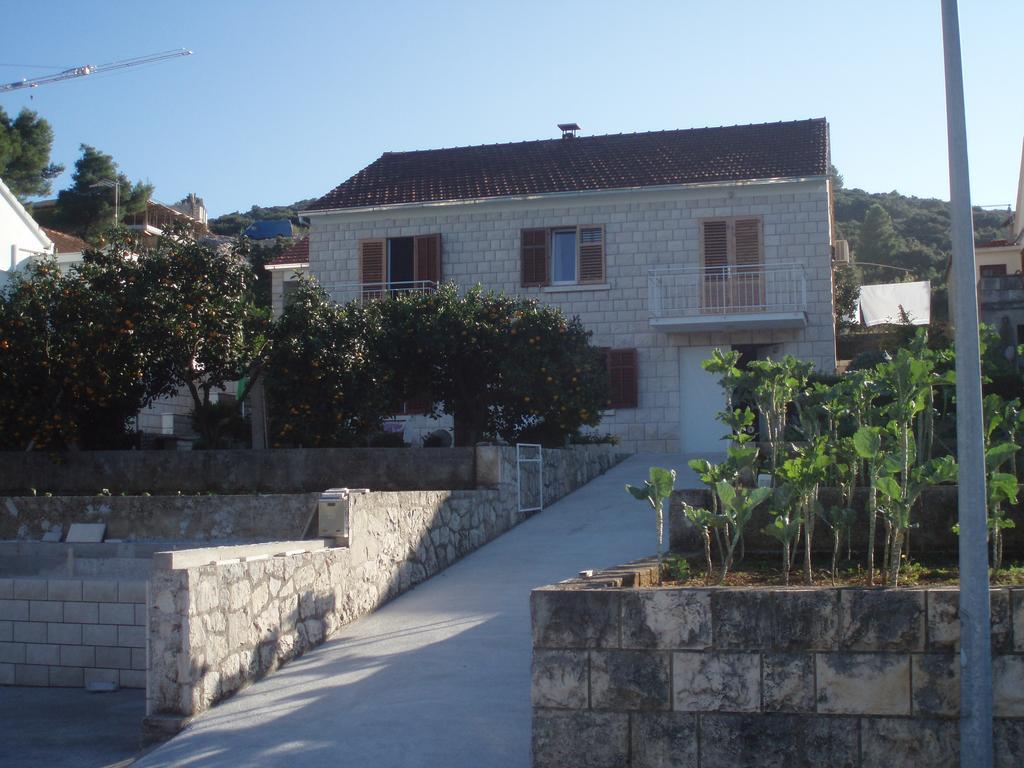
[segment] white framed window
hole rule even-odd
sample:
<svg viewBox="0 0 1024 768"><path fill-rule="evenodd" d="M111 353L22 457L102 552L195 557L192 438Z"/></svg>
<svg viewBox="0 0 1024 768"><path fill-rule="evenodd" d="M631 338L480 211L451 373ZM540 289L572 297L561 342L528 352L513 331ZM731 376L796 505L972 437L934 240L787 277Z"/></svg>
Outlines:
<svg viewBox="0 0 1024 768"><path fill-rule="evenodd" d="M551 238L552 268L552 284L571 284L577 282L577 231L575 227L571 229L552 229Z"/></svg>

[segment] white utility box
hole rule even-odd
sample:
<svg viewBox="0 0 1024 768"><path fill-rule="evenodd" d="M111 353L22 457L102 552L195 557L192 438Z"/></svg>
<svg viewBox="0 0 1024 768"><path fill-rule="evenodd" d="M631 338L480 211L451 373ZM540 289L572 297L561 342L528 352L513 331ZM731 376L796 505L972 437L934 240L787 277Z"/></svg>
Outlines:
<svg viewBox="0 0 1024 768"><path fill-rule="evenodd" d="M349 521L350 495L360 493L369 493L368 489L330 488L321 493L318 502L318 536L327 539L332 539L335 546L348 546L349 542L350 530Z"/></svg>

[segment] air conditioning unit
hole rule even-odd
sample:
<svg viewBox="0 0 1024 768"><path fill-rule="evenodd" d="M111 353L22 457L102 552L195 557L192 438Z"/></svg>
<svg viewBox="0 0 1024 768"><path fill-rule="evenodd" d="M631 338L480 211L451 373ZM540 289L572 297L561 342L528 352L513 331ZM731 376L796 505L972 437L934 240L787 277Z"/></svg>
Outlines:
<svg viewBox="0 0 1024 768"><path fill-rule="evenodd" d="M851 252L848 240L836 240L834 247L834 261L838 263L849 264L851 263Z"/></svg>

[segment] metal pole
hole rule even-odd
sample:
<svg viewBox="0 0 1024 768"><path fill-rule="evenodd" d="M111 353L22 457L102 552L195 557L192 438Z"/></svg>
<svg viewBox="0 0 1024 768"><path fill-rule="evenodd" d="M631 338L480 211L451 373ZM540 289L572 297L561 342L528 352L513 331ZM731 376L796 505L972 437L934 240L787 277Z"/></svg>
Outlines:
<svg viewBox="0 0 1024 768"><path fill-rule="evenodd" d="M979 332L974 241L968 165L963 86L957 5L956 0L941 0L944 47L952 230L956 361L957 433L959 476L958 501L959 526L960 616L960 767L965 768L991 768L993 762L992 679L990 608L986 530L986 493Z"/></svg>

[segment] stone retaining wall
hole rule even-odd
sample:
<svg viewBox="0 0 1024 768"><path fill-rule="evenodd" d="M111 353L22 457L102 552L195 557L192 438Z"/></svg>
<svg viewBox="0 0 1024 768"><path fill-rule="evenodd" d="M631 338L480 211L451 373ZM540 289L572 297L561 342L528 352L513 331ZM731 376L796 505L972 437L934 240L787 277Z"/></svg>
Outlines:
<svg viewBox="0 0 1024 768"><path fill-rule="evenodd" d="M79 687L96 682L108 682L126 688L144 688L146 683L146 580L12 578L0 578L0 685Z"/></svg>
<svg viewBox="0 0 1024 768"><path fill-rule="evenodd" d="M651 583L657 572L640 568L638 579L616 571L535 590L531 597L533 640L533 765L537 768L573 765L618 767L693 766L700 768L807 765L837 766L924 765L934 768L958 766L958 589L773 589L620 587L625 582ZM992 589L996 766L1024 765L1024 589Z"/></svg>
<svg viewBox="0 0 1024 768"><path fill-rule="evenodd" d="M518 511L514 449L494 448L488 464L498 487L485 490L383 492L352 495L349 500L349 546L302 552L310 542L280 542L242 551L215 548L188 551L176 565L175 558L155 555L149 606L147 710L150 723L171 722L170 728L323 641L334 631L433 575L525 519L530 514ZM560 455L545 455L546 504L602 473L621 458L607 446L579 446Z"/></svg>
<svg viewBox="0 0 1024 768"><path fill-rule="evenodd" d="M59 529L66 533L73 522L106 523L108 539L135 540L285 540L302 536L306 524L316 507L318 494L166 496L97 496L9 497L0 499L0 539L38 539L50 529Z"/></svg>
<svg viewBox="0 0 1024 768"><path fill-rule="evenodd" d="M0 452L0 495L31 495L31 489L61 495L95 494L105 488L115 495L120 493L183 494L212 492L226 494L318 492L329 487L365 487L381 490L439 489L469 489L477 487L473 448L430 449L372 448L177 451L79 451L54 454L35 452Z"/></svg>

